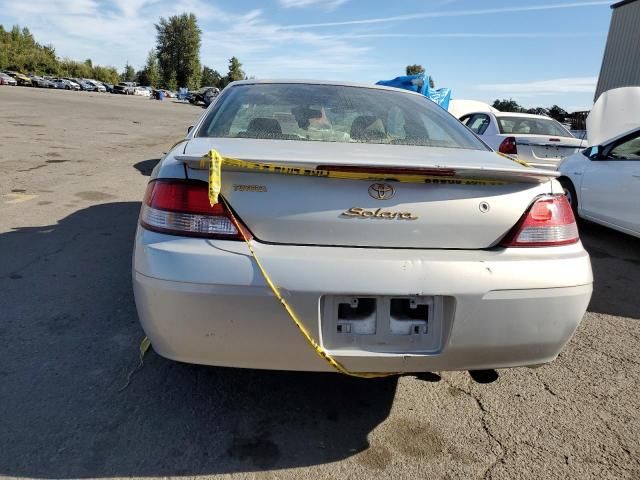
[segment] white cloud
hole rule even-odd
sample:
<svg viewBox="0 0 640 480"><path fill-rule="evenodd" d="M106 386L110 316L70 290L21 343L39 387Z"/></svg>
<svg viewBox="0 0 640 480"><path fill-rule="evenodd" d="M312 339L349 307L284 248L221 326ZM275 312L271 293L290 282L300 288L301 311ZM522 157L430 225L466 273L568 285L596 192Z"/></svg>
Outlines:
<svg viewBox="0 0 640 480"><path fill-rule="evenodd" d="M373 33L333 35L324 38L359 39L382 38L459 38L463 39L472 38L548 38L552 37L557 38L568 38L592 36L600 36L601 32L451 32L447 33Z"/></svg>
<svg viewBox="0 0 640 480"><path fill-rule="evenodd" d="M279 0L280 5L286 8L301 8L311 6L321 6L327 9L334 9L341 5L345 3L350 0Z"/></svg>
<svg viewBox="0 0 640 480"><path fill-rule="evenodd" d="M140 66L155 40L155 31L153 22L149 22L140 12L157 0L137 0L134 7L127 6L128 0L115 0L108 9L95 0L72 0L54 3L47 0L32 0L28 2L8 2L4 8L4 15L13 18L16 22L29 28L39 42L53 45L59 56L80 60L91 58L98 64L107 64L122 68L126 61Z"/></svg>
<svg viewBox="0 0 640 480"><path fill-rule="evenodd" d="M41 43L54 45L58 56L80 60L91 58L95 64L112 65L121 70L127 61L136 68L142 68L149 50L155 46L156 31L154 25L160 18L185 12L196 12L202 32L201 62L225 74L229 57L234 55L240 58L248 74L260 77L306 76L312 74L320 78L334 78L363 67L363 60L370 49L355 44L352 40L329 37L314 32L283 30L281 25L268 21L263 11L259 9L238 13L220 8L212 2L205 0L115 0L107 2L96 0L69 0L53 3L49 0L32 0L25 2L0 0L3 16L16 23L27 26Z"/></svg>
<svg viewBox="0 0 640 480"><path fill-rule="evenodd" d="M314 28L335 26L358 25L405 21L430 18L453 17L483 15L538 11L562 9L606 5L610 4L612 0L593 0L591 1L580 1L576 2L521 6L468 10L457 10L417 13L385 17L331 22L315 23L288 25L282 28L293 29Z"/></svg>
<svg viewBox="0 0 640 480"><path fill-rule="evenodd" d="M280 25L266 21L260 10L243 16L236 16L233 20L210 30L205 30L201 52L203 63L219 69L226 68L228 58L234 55L240 58L246 68L248 74L260 77L304 76L308 72L319 78L330 78L362 68L369 48L356 45L351 41L337 37L327 36L312 32L283 30Z"/></svg>
<svg viewBox="0 0 640 480"><path fill-rule="evenodd" d="M568 78L564 78L517 83L509 83L481 84L476 87L478 90L495 92L501 95L513 96L565 94L570 93L593 93L595 89L597 81L597 77L572 77Z"/></svg>

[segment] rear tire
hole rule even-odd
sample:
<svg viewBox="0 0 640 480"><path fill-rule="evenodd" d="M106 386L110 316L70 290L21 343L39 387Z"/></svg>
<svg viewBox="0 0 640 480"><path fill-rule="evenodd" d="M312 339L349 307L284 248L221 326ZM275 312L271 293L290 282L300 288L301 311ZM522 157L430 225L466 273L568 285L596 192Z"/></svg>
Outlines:
<svg viewBox="0 0 640 480"><path fill-rule="evenodd" d="M576 191L574 186L571 180L565 177L561 177L559 181L563 188L564 193L571 206L575 217L578 218L578 200Z"/></svg>

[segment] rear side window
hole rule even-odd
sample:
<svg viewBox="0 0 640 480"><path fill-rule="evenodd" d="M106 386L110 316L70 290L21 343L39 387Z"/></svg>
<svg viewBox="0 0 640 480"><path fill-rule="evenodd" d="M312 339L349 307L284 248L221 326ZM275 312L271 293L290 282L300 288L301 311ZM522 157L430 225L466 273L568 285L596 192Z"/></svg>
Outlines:
<svg viewBox="0 0 640 480"><path fill-rule="evenodd" d="M609 157L613 159L628 160L640 160L640 133L637 133L635 137L627 140L614 147L609 153Z"/></svg>
<svg viewBox="0 0 640 480"><path fill-rule="evenodd" d="M478 135L482 135L486 130L489 125L490 120L488 115L482 114L474 114L465 124L473 131Z"/></svg>
<svg viewBox="0 0 640 480"><path fill-rule="evenodd" d="M231 87L225 90L205 119L195 136L210 137L267 139L332 142L412 145L485 150L485 146L453 117L425 97L402 92L334 85L288 84L245 84Z"/></svg>
<svg viewBox="0 0 640 480"><path fill-rule="evenodd" d="M497 118L500 133L505 134L522 134L541 135L565 137L573 137L568 130L563 127L556 121L552 119L521 117L510 117L502 116Z"/></svg>

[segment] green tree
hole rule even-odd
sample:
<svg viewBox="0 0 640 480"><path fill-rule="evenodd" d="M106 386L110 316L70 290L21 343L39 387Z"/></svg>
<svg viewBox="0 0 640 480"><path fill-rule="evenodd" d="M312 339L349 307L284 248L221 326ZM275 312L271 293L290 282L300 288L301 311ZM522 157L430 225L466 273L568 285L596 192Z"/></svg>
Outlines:
<svg viewBox="0 0 640 480"><path fill-rule="evenodd" d="M35 39L27 27L21 28L17 25L8 31L0 24L0 70L14 70L24 73L31 73L42 75L46 74L87 78L91 78L112 83L118 81L117 71L112 67L106 67L94 66L90 58L80 62L69 59L58 59L54 47L50 45L41 45Z"/></svg>
<svg viewBox="0 0 640 480"><path fill-rule="evenodd" d="M172 91L176 91L178 89L178 85L175 73L172 73L167 83L166 84L166 88L167 88Z"/></svg>
<svg viewBox="0 0 640 480"><path fill-rule="evenodd" d="M198 26L196 16L192 13L172 16L167 19L161 17L159 23L155 25L157 33L157 43L156 47L161 83L165 86L172 89L176 87L187 87L191 89L197 89L200 85L202 71L199 57L201 42L201 31Z"/></svg>
<svg viewBox="0 0 640 480"><path fill-rule="evenodd" d="M425 68L421 65L417 64L412 64L414 65L407 65L406 68L406 75L414 75L425 74L426 72ZM435 83L432 77L428 75L429 83L429 88L434 89L435 87Z"/></svg>
<svg viewBox="0 0 640 480"><path fill-rule="evenodd" d="M123 72L120 77L121 81L126 82L134 82L136 78L136 74L135 70L131 65L127 63Z"/></svg>
<svg viewBox="0 0 640 480"><path fill-rule="evenodd" d="M204 65L201 78L201 87L211 86L220 87L220 83L222 79L222 77L218 71L210 68Z"/></svg>
<svg viewBox="0 0 640 480"><path fill-rule="evenodd" d="M530 114L543 115L548 116L548 111L546 108L542 107L534 107L526 110L526 113Z"/></svg>
<svg viewBox="0 0 640 480"><path fill-rule="evenodd" d="M119 82L120 78L116 69L117 68L112 67L95 66L93 69L93 74L92 78L99 81L104 82L111 84L115 84Z"/></svg>
<svg viewBox="0 0 640 480"><path fill-rule="evenodd" d="M144 69L138 72L137 76L138 80L137 80L140 85L158 87L160 78L158 68L157 57L154 50L151 50L148 55L146 63Z"/></svg>
<svg viewBox="0 0 640 480"><path fill-rule="evenodd" d="M569 116L568 112L567 112L562 108L557 105L554 105L548 109L548 115L552 118L561 123L565 122L565 118Z"/></svg>
<svg viewBox="0 0 640 480"><path fill-rule="evenodd" d="M413 64L415 65L407 65L406 68L406 75L418 75L426 72L423 66L418 64Z"/></svg>
<svg viewBox="0 0 640 480"><path fill-rule="evenodd" d="M67 76L75 78L91 78L93 74L93 68L89 66L86 62L81 63L70 59L64 59L60 62L59 71L63 76Z"/></svg>
<svg viewBox="0 0 640 480"><path fill-rule="evenodd" d="M47 73L56 73L58 66L58 60L52 47L48 46L44 46L37 43L28 28L21 28L16 25L10 31L6 31L4 27L0 26L0 70L14 70L26 73L34 73L38 74Z"/></svg>
<svg viewBox="0 0 640 480"><path fill-rule="evenodd" d="M229 60L228 74L221 80L221 87L223 88L230 83L234 81L242 80L246 78L246 74L242 69L242 65L236 56L231 57Z"/></svg>
<svg viewBox="0 0 640 480"><path fill-rule="evenodd" d="M493 103L493 107L502 112L510 112L521 113L525 111L515 100L511 99L496 99Z"/></svg>

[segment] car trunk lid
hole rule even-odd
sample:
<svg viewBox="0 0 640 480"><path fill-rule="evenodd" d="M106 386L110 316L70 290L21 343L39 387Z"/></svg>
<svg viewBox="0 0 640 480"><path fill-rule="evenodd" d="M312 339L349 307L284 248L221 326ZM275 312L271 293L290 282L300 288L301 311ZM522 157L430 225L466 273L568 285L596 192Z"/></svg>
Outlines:
<svg viewBox="0 0 640 480"><path fill-rule="evenodd" d="M566 137L542 135L524 135L520 134L515 136L518 155L518 159L525 161L535 167L542 168L556 168L562 159L576 153L580 150L586 147L586 142L577 138L571 137ZM503 135L506 137L511 135Z"/></svg>
<svg viewBox="0 0 640 480"><path fill-rule="evenodd" d="M276 173L238 168L223 168L222 193L256 238L265 242L290 244L402 248L444 248L479 249L494 246L520 218L537 195L550 192L548 182L556 173L526 168L493 152L390 145L379 145L237 139L198 139L188 142L176 157L189 166L189 178L207 179L207 171L199 161L213 147L226 156L249 161L312 169L319 167L355 171L371 178L366 180L324 178ZM427 183L404 183L395 181L397 169L424 172L431 180Z"/></svg>

